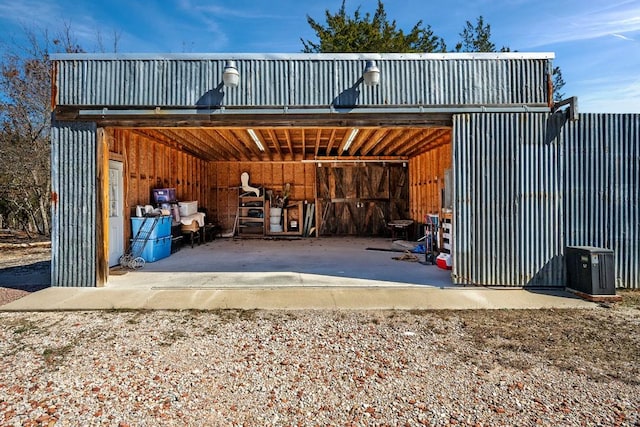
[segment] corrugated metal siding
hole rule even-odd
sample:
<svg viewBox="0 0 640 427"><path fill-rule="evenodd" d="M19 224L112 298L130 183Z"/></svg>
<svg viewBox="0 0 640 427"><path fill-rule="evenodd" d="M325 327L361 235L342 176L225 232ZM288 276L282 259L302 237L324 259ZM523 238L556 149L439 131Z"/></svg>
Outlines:
<svg viewBox="0 0 640 427"><path fill-rule="evenodd" d="M567 245L578 245L602 247L614 250L617 286L640 289L640 114L619 115L613 114L580 114L577 122L566 124L563 133L566 165L565 172L566 211L565 232Z"/></svg>
<svg viewBox="0 0 640 427"><path fill-rule="evenodd" d="M325 59L316 60L302 59L240 59L236 61L241 78L239 88L225 88L221 86L224 59L187 60L183 59L117 59L57 60L57 105L83 106L169 107L215 106L290 107L345 107L375 105L429 106L476 105L547 105L546 75L549 63L548 59L379 59L375 61L381 71L381 84L375 88L359 83L365 63L362 59Z"/></svg>
<svg viewBox="0 0 640 427"><path fill-rule="evenodd" d="M467 114L454 116L453 155L454 187L453 279L455 283L465 284L511 286L564 286L562 259L563 244L562 185L561 150L547 114Z"/></svg>
<svg viewBox="0 0 640 427"><path fill-rule="evenodd" d="M96 285L96 129L95 123L54 122L52 124L52 152L51 156L52 182L52 263L51 276L52 286L75 287L92 287Z"/></svg>

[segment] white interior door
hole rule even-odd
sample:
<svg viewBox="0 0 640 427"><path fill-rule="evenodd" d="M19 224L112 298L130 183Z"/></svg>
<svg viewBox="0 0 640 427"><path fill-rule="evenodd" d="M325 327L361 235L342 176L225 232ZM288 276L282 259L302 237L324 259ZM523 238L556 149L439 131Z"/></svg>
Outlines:
<svg viewBox="0 0 640 427"><path fill-rule="evenodd" d="M123 208L124 204L123 177L123 163L109 160L109 167L109 238L109 267L117 265L124 252L124 217Z"/></svg>

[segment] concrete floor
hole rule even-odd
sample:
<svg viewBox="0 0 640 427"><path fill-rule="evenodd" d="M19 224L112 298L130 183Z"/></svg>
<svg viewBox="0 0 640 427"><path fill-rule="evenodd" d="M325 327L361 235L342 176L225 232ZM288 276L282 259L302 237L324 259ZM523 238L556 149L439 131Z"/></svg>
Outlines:
<svg viewBox="0 0 640 427"><path fill-rule="evenodd" d="M323 238L298 240L243 240L221 239L192 248L188 246L167 258L148 264L139 271L113 271L106 286L101 288L51 287L35 292L1 307L0 311L147 309L181 310L186 309L210 310L223 308L244 309L525 309L546 308L593 308L598 306L562 290L541 291L510 288L495 289L453 286L450 271L422 263L392 260L403 253L366 249L371 248L390 249L392 244L390 239L344 238Z"/></svg>
<svg viewBox="0 0 640 427"><path fill-rule="evenodd" d="M245 239L241 240L219 239L192 247L186 245L169 257L146 265L140 270L120 275L110 274L108 286L126 286L153 283L155 287L170 288L186 288L209 287L221 288L248 287L309 286L380 286L417 285L433 287L453 287L451 272L425 263L423 254L417 254L419 262L398 261L392 258L402 256L402 252L375 250L370 248L390 250L393 245L391 239L379 238L329 237L291 240Z"/></svg>

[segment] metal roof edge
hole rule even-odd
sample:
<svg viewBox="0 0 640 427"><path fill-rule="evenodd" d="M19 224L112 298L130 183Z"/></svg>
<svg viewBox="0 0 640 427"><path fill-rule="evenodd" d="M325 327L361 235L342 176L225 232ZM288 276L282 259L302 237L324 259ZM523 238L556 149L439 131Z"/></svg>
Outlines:
<svg viewBox="0 0 640 427"><path fill-rule="evenodd" d="M50 58L55 61L104 60L108 61L125 60L260 60L314 60L318 61L331 60L522 60L555 59L555 52L500 52L482 53L458 52L436 53L233 53L228 53L61 53L51 54Z"/></svg>

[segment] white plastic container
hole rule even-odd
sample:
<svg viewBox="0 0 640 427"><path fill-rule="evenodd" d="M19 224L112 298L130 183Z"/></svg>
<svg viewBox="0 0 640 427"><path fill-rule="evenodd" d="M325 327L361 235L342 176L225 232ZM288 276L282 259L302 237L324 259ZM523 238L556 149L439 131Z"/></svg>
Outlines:
<svg viewBox="0 0 640 427"><path fill-rule="evenodd" d="M282 208L270 208L270 231L273 232L281 232L283 231L283 227L281 223Z"/></svg>
<svg viewBox="0 0 640 427"><path fill-rule="evenodd" d="M198 206L198 202L196 201L188 201L184 202L179 202L179 212L181 217L184 216L188 216L197 213Z"/></svg>

